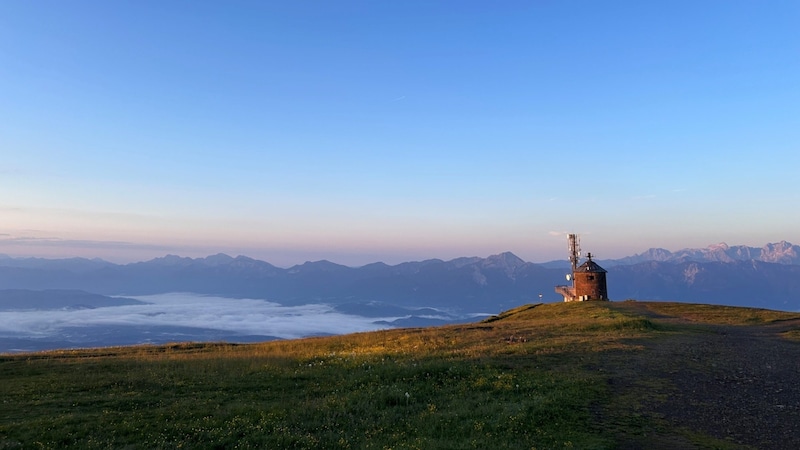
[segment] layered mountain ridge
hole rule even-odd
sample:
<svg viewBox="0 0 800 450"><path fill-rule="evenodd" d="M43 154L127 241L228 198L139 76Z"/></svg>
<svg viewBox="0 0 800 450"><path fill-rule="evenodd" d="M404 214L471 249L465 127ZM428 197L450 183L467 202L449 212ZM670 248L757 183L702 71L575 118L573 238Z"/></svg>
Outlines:
<svg viewBox="0 0 800 450"><path fill-rule="evenodd" d="M435 259L390 265L379 263L350 267L323 260L282 268L248 257L219 254L201 258L190 258L171 255L143 262L121 265L96 260L72 259L57 260L0 257L0 289L75 289L106 295L143 295L170 292L185 292L243 298L260 298L287 304L319 302L334 304L381 302L412 307L430 306L492 313L530 302L561 300L552 287L563 283L567 268L526 262L509 251L487 257L464 257L446 261ZM608 271L609 296L617 301L627 298L686 301L791 310L800 310L800 248L783 241L758 248L720 244L703 249L688 249L672 252L662 249L653 249L632 257L600 262Z"/></svg>
<svg viewBox="0 0 800 450"><path fill-rule="evenodd" d="M685 262L689 261L702 262L727 262L755 260L755 261L795 265L800 264L800 246L794 245L786 241L781 241L777 243L769 243L760 248L741 245L730 246L723 242L700 249L684 249L674 252L661 248L652 248L642 253L620 259L607 261L613 265L641 263L647 261L674 262Z"/></svg>

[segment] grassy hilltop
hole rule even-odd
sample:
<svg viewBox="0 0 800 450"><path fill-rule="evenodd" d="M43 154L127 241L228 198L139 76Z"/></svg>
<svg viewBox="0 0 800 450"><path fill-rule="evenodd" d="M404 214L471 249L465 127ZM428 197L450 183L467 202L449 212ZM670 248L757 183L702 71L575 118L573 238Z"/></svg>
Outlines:
<svg viewBox="0 0 800 450"><path fill-rule="evenodd" d="M184 344L50 352L0 356L0 448L326 448L422 449L579 448L800 448L800 314L754 309L672 303L606 302L529 305L474 324L420 329L404 329L248 345Z"/></svg>

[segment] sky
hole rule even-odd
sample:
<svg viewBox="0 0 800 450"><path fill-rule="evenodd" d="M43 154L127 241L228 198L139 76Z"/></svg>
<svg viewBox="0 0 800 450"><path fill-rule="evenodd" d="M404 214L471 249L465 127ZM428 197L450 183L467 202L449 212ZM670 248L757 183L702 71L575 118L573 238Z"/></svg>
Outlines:
<svg viewBox="0 0 800 450"><path fill-rule="evenodd" d="M566 232L580 233L583 248L603 259L631 255L655 246L674 250L720 243L757 246L784 240L800 244L800 176L800 2L792 1L380 1L72 1L0 2L0 252L17 257L97 257L122 264L172 254L197 257L218 253L250 256L282 266L323 259L346 265L488 255L509 251L532 263L566 258Z"/></svg>

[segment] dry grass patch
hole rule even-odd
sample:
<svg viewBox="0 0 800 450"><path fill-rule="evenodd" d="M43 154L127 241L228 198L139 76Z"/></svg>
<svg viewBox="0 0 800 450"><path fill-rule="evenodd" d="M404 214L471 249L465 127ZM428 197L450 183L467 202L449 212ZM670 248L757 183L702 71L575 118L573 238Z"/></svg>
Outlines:
<svg viewBox="0 0 800 450"><path fill-rule="evenodd" d="M648 309L659 314L680 318L694 322L725 325L752 325L767 324L785 320L800 319L800 313L796 313L754 308L737 307L670 302L646 302Z"/></svg>

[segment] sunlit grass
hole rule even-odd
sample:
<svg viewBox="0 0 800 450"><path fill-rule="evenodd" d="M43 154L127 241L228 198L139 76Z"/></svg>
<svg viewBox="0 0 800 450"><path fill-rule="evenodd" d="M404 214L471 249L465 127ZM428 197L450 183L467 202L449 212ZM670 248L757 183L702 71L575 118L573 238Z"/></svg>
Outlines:
<svg viewBox="0 0 800 450"><path fill-rule="evenodd" d="M800 329L792 329L794 330L789 330L784 332L781 334L784 338L795 341L800 341Z"/></svg>
<svg viewBox="0 0 800 450"><path fill-rule="evenodd" d="M0 448L396 448L613 448L620 433L637 433L642 426L621 406L611 409L624 416L599 419L597 411L614 402L607 384L608 375L593 369L607 351L640 351L636 339L658 337L661 327L645 317L612 309L607 302L524 306L478 323L442 327L389 330L330 337L247 344L183 344L58 351L0 357Z"/></svg>

